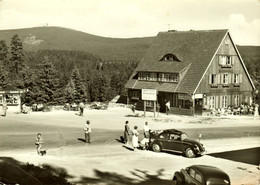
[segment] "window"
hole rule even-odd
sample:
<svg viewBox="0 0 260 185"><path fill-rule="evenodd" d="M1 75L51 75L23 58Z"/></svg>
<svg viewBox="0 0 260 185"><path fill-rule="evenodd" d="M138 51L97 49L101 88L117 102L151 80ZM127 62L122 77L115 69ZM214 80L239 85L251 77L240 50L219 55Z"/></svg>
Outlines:
<svg viewBox="0 0 260 185"><path fill-rule="evenodd" d="M154 106L154 102L152 101L145 101L146 108L147 107L153 107Z"/></svg>
<svg viewBox="0 0 260 185"><path fill-rule="evenodd" d="M147 78L147 77L146 73L144 73L140 72L139 75L138 79L141 80L146 80Z"/></svg>
<svg viewBox="0 0 260 185"><path fill-rule="evenodd" d="M140 92L138 91L132 91L132 97L140 98Z"/></svg>
<svg viewBox="0 0 260 185"><path fill-rule="evenodd" d="M202 178L200 174L196 173L195 175L195 179L199 182L202 183Z"/></svg>
<svg viewBox="0 0 260 185"><path fill-rule="evenodd" d="M167 82L178 82L178 74L164 73L160 73L159 76L160 81Z"/></svg>
<svg viewBox="0 0 260 185"><path fill-rule="evenodd" d="M147 73L147 80L150 81L156 81L157 79L157 74L155 73Z"/></svg>
<svg viewBox="0 0 260 185"><path fill-rule="evenodd" d="M232 65L232 56L220 56L219 59L219 65L221 65L221 67L231 67Z"/></svg>
<svg viewBox="0 0 260 185"><path fill-rule="evenodd" d="M234 95L234 106L237 106L235 107L239 106L239 95Z"/></svg>
<svg viewBox="0 0 260 185"><path fill-rule="evenodd" d="M227 96L223 96L222 101L222 106L225 108L227 108Z"/></svg>
<svg viewBox="0 0 260 185"><path fill-rule="evenodd" d="M9 104L18 104L18 99L19 99L18 95L6 95L6 103Z"/></svg>
<svg viewBox="0 0 260 185"><path fill-rule="evenodd" d="M179 135L175 134L170 134L170 139L173 140L180 140L181 138Z"/></svg>
<svg viewBox="0 0 260 185"><path fill-rule="evenodd" d="M176 61L180 62L180 61L174 54L168 53L170 54L167 54L160 59L160 61Z"/></svg>
<svg viewBox="0 0 260 185"><path fill-rule="evenodd" d="M168 82L173 81L173 77L172 74L165 74L165 78L167 82L168 80Z"/></svg>
<svg viewBox="0 0 260 185"><path fill-rule="evenodd" d="M195 178L195 170L193 170L192 167L189 171L189 175L194 178Z"/></svg>
<svg viewBox="0 0 260 185"><path fill-rule="evenodd" d="M232 60L231 62L232 59L231 56L226 56L226 65L230 66L232 64Z"/></svg>
<svg viewBox="0 0 260 185"><path fill-rule="evenodd" d="M239 82L239 74L234 74L234 79L233 83L238 84Z"/></svg>
<svg viewBox="0 0 260 185"><path fill-rule="evenodd" d="M222 83L224 84L228 84L228 74L223 74L222 77Z"/></svg>
<svg viewBox="0 0 260 185"><path fill-rule="evenodd" d="M3 95L0 95L0 104L4 103L3 102Z"/></svg>
<svg viewBox="0 0 260 185"><path fill-rule="evenodd" d="M208 108L212 109L215 108L215 97L214 96L210 96L209 99L210 106L209 104L210 107Z"/></svg>
<svg viewBox="0 0 260 185"><path fill-rule="evenodd" d="M211 79L211 84L217 84L217 75L216 74L212 74Z"/></svg>
<svg viewBox="0 0 260 185"><path fill-rule="evenodd" d="M159 138L164 139L168 139L168 134L164 134L166 133L162 134L159 136Z"/></svg>

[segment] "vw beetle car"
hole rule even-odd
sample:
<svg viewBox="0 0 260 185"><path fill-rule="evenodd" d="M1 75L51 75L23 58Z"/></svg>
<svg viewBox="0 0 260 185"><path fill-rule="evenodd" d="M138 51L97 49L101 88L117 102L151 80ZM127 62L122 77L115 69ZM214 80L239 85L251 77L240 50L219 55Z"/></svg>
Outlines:
<svg viewBox="0 0 260 185"><path fill-rule="evenodd" d="M156 152L165 151L170 151L174 152L181 153L187 157L190 158L194 158L192 157L204 155L206 151L205 150L202 144L199 142L188 138L186 133L175 129L167 129L169 130L154 131L150 133L150 139L149 146L152 150Z"/></svg>
<svg viewBox="0 0 260 185"><path fill-rule="evenodd" d="M185 169L183 169L179 172L175 172L173 179L174 184L177 185L230 185L230 179L228 175L223 171L220 169L216 167L203 165L195 165L188 167Z"/></svg>

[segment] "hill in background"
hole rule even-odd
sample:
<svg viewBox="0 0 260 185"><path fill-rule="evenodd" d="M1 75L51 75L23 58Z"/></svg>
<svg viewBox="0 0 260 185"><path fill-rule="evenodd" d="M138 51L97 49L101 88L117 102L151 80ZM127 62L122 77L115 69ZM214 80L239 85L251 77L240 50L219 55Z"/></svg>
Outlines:
<svg viewBox="0 0 260 185"><path fill-rule="evenodd" d="M82 51L86 52L91 53L100 57L104 60L110 60L139 61L145 54L150 45L155 37L132 38L126 39L114 38L110 38L102 37L78 31L70 29L59 27L34 27L36 28L31 28L8 30L0 30L0 40L6 40L9 45L11 39L14 34L18 34L20 39L23 41L24 49L28 51L35 51L43 49L54 50L71 50ZM253 59L260 58L260 46L238 46L239 51L246 63L250 62L248 58Z"/></svg>
<svg viewBox="0 0 260 185"><path fill-rule="evenodd" d="M23 41L24 49L30 51L36 51L41 49L56 50L72 50L83 51L94 54L99 56L105 60L110 59L130 61L139 61L143 56L146 52L152 42L154 37L135 38L125 39L113 38L109 38L97 36L82 32L70 29L58 27L37 27L33 28L29 28L10 30L0 30L0 40L6 40L9 45L10 41L14 34L18 34L20 39Z"/></svg>

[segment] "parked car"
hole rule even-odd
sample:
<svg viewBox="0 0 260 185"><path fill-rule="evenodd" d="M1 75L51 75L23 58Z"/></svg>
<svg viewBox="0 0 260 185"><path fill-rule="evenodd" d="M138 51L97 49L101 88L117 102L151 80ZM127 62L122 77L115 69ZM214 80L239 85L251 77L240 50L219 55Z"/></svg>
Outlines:
<svg viewBox="0 0 260 185"><path fill-rule="evenodd" d="M149 146L152 150L156 152L165 151L170 151L174 152L181 153L186 156L186 157L191 158L198 156L204 155L206 151L202 144L200 142L190 139L188 139L188 137L186 133L175 129L167 129L169 130L154 131L150 133L150 139Z"/></svg>
<svg viewBox="0 0 260 185"><path fill-rule="evenodd" d="M185 169L183 169L179 172L175 172L173 179L174 184L177 185L230 185L230 179L228 175L223 171L220 169L216 167L203 165L195 165L188 167Z"/></svg>

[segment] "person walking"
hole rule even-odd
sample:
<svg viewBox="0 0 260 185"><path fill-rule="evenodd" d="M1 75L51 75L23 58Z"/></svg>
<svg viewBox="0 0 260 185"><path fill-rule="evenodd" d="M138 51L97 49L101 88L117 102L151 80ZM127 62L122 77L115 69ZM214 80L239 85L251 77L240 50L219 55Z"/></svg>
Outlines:
<svg viewBox="0 0 260 185"><path fill-rule="evenodd" d="M130 135L130 128L128 124L130 122L126 121L125 124L124 137L124 141L126 145L129 145Z"/></svg>
<svg viewBox="0 0 260 185"><path fill-rule="evenodd" d="M87 120L84 126L85 136L85 142L90 144L91 142L91 131L90 122L91 121Z"/></svg>
<svg viewBox="0 0 260 185"><path fill-rule="evenodd" d="M150 131L148 124L148 122L146 121L143 128L144 132L144 138L149 139L149 129Z"/></svg>
<svg viewBox="0 0 260 185"><path fill-rule="evenodd" d="M2 116L4 116L5 117L7 113L7 109L8 109L6 101L4 101L2 105Z"/></svg>
<svg viewBox="0 0 260 185"><path fill-rule="evenodd" d="M43 142L43 138L41 134L42 133L37 133L36 138L35 144L37 153L39 154L37 155L42 155L41 152Z"/></svg>
<svg viewBox="0 0 260 185"><path fill-rule="evenodd" d="M135 151L135 149L139 146L138 142L138 138L139 134L137 130L139 128L136 126L134 126L134 129L132 133L133 137L132 135L132 143L134 151Z"/></svg>

